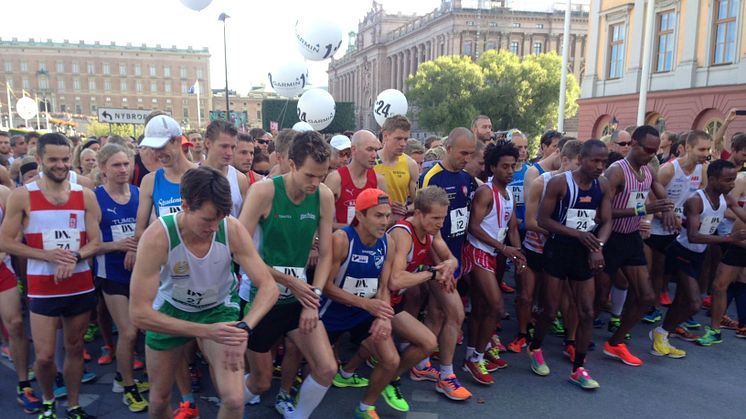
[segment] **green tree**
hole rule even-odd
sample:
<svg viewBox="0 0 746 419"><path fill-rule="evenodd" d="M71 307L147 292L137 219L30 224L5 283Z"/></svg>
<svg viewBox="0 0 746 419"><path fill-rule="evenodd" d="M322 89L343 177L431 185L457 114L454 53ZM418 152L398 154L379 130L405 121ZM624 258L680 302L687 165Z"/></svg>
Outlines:
<svg viewBox="0 0 746 419"><path fill-rule="evenodd" d="M131 137L134 133L136 138L143 134L144 130L144 125L134 125L135 132L133 129L133 124L111 124L111 135L118 135L124 137ZM110 135L109 123L104 123L91 119L86 130L86 134L90 136L106 136Z"/></svg>
<svg viewBox="0 0 746 419"><path fill-rule="evenodd" d="M407 83L411 88L406 95L416 110L411 113L416 113L421 127L441 133L446 133L456 126L469 126L471 119L481 112L478 108L480 93L484 85L484 78L482 69L468 57L454 56L441 56L432 61L424 62L419 66L416 74L409 77Z"/></svg>
<svg viewBox="0 0 746 419"><path fill-rule="evenodd" d="M297 114L297 100L277 99L266 99L262 101L262 121L263 129L269 131L270 127L270 121L277 121L280 129L286 128L290 128L299 121ZM335 116L329 126L319 132L323 133L340 133L347 130L355 130L354 106L352 102L336 102Z"/></svg>

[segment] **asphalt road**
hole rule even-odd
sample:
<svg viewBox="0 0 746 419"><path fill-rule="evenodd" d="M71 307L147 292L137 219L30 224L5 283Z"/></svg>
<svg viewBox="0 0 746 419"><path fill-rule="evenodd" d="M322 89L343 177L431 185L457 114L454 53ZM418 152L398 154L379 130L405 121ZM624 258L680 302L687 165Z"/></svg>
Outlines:
<svg viewBox="0 0 746 419"><path fill-rule="evenodd" d="M587 356L586 365L593 376L602 386L597 391L586 392L567 382L571 365L561 352L561 338L550 336L544 343L545 358L552 371L548 377L539 377L531 372L526 354L504 354L510 367L495 373L496 383L492 386L482 386L472 381L465 372L457 372L461 381L475 396L466 402L453 402L436 393L433 383L402 380L402 389L412 409L407 415L391 410L382 399L376 404L380 417L413 419L490 418L504 417L521 418L727 418L746 418L746 380L746 339L736 339L732 330L724 331L724 343L707 348L674 339L673 343L688 352L687 357L676 360L649 355L648 325L639 324L633 331L629 349L644 360L645 366L634 368L604 356L600 348L609 334L603 329L594 330L594 340L599 348ZM97 366L94 361L85 367L99 375L97 381L82 386L81 403L88 412L102 418L145 417L145 414L131 414L121 402L121 395L110 392L115 366ZM363 389L339 389L331 388L313 418L352 418L354 406L362 398ZM2 358L0 369L0 410L3 418L29 418L20 410L11 394L16 385L11 363ZM279 381L274 381L272 390L265 395L260 405L247 407L245 418L280 418L272 408ZM217 417L217 407L213 404L215 393L209 386L198 396L202 419ZM503 321L502 341L507 344L516 334L516 320ZM89 351L97 357L100 340L87 345ZM462 345L457 351L459 366L465 350ZM507 307L512 314L513 297L508 295ZM703 323L709 319L702 313L696 318ZM360 374L366 377L369 372L366 367Z"/></svg>

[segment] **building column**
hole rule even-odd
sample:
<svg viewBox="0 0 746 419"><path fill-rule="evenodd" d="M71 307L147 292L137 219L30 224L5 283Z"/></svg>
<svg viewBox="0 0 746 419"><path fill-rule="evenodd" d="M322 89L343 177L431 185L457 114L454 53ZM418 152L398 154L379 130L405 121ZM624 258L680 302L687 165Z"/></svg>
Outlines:
<svg viewBox="0 0 746 419"><path fill-rule="evenodd" d="M389 88L393 88L394 84L393 83L395 77L395 73L394 60L393 56L390 56L386 58L389 66L389 77L388 82L384 84Z"/></svg>
<svg viewBox="0 0 746 419"><path fill-rule="evenodd" d="M404 84L403 82L404 78L403 74L404 72L404 52L399 52L398 55L398 66L397 89L403 92Z"/></svg>
<svg viewBox="0 0 746 419"><path fill-rule="evenodd" d="M580 71L581 67L582 53L582 43L583 41L581 36L575 35L573 37L575 52L574 50L573 65L573 73L578 81L579 79Z"/></svg>
<svg viewBox="0 0 746 419"><path fill-rule="evenodd" d="M588 45L588 54L586 58L586 69L585 76L581 83L581 97L586 98L594 97L596 90L596 80L598 71L597 67L599 47L599 29L601 21L600 10L601 4L601 0L592 0L590 7L591 12L589 18L589 34L593 34ZM689 4L693 4L695 11L698 7L697 0L688 0L687 10L689 15ZM687 31L685 37L689 34L696 31Z"/></svg>

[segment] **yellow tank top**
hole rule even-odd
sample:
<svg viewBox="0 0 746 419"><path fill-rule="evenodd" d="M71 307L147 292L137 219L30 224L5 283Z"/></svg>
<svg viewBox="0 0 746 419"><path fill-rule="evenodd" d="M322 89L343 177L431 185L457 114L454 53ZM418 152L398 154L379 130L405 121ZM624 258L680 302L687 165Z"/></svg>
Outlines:
<svg viewBox="0 0 746 419"><path fill-rule="evenodd" d="M406 204L409 191L409 185L411 178L406 154L402 154L394 165L385 165L379 156L376 160L376 164L374 167L375 172L384 176L390 198L394 201Z"/></svg>

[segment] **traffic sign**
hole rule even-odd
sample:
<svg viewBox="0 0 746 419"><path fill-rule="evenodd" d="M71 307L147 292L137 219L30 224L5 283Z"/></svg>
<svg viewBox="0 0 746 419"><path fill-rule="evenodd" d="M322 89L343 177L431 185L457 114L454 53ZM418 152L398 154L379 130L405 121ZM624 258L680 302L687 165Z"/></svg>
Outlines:
<svg viewBox="0 0 746 419"><path fill-rule="evenodd" d="M153 110L124 109L118 108L108 108L98 107L98 118L99 122L108 123L139 124L144 124L146 118Z"/></svg>

